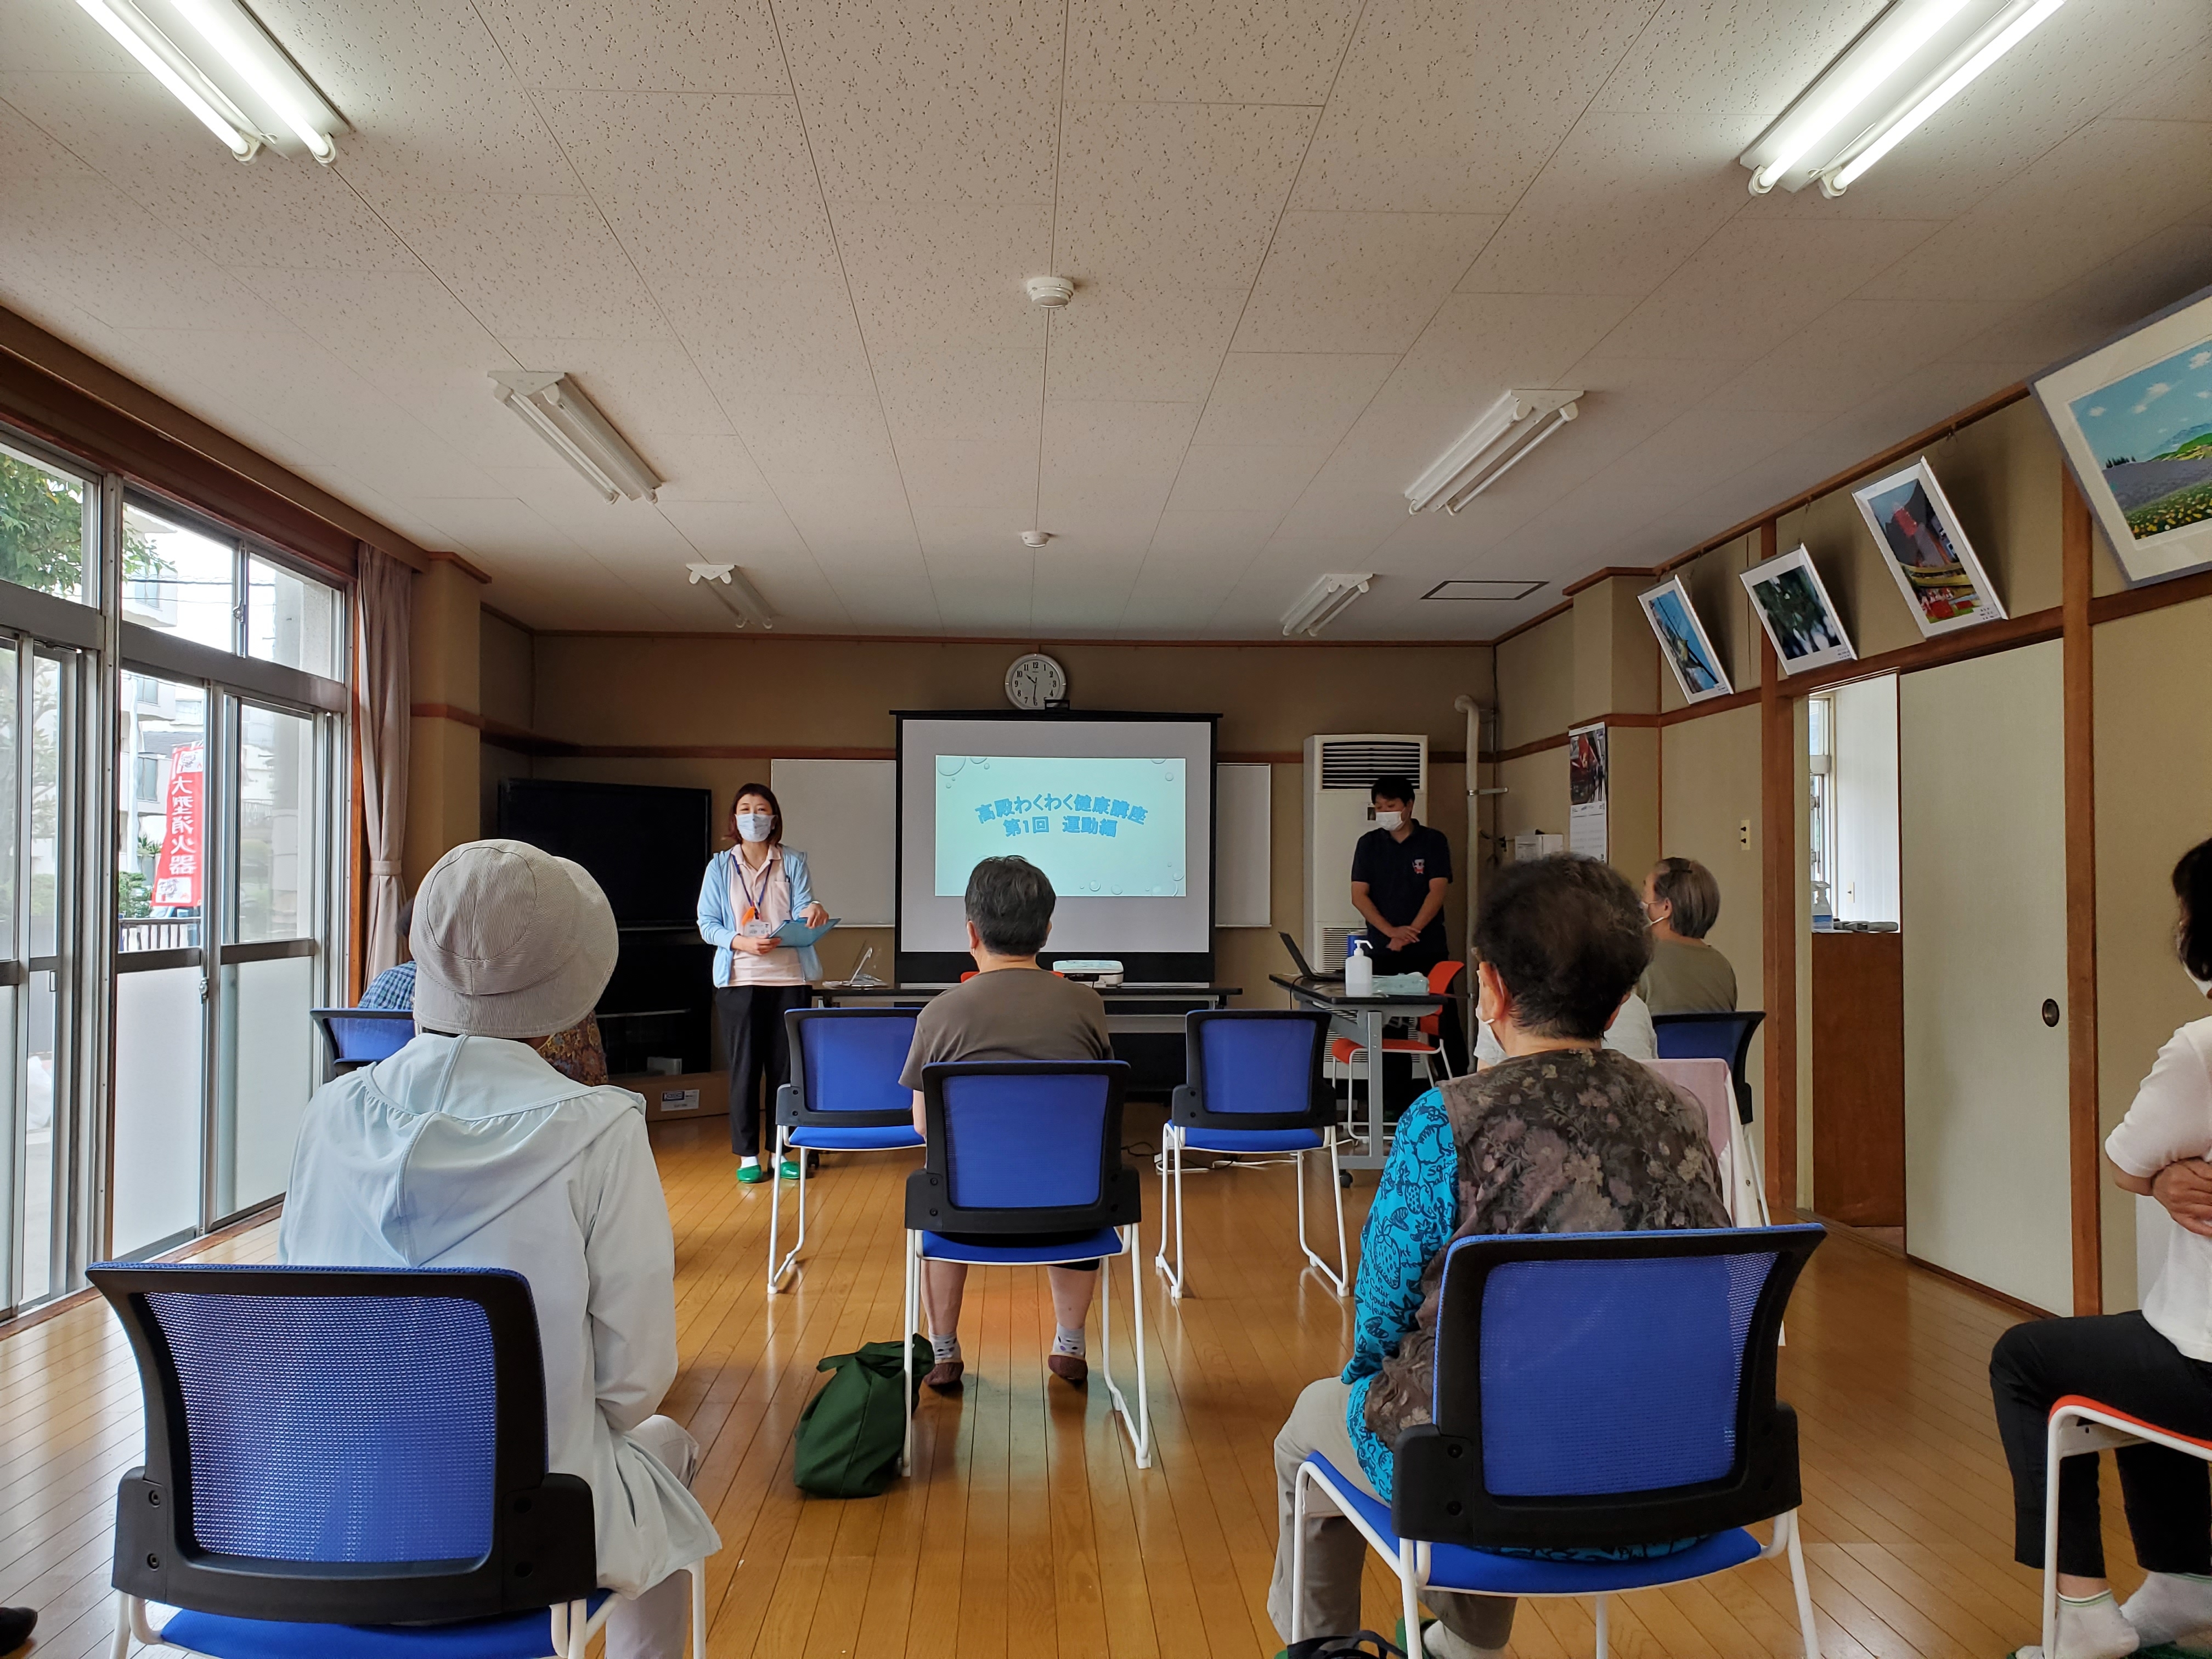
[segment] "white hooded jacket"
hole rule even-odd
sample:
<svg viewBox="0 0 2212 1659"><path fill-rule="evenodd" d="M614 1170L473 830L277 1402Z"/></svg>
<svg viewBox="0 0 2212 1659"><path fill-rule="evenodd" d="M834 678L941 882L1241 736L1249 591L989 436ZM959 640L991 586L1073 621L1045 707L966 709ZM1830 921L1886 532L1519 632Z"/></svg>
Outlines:
<svg viewBox="0 0 2212 1659"><path fill-rule="evenodd" d="M620 1088L579 1086L519 1041L422 1034L389 1060L337 1079L314 1095L301 1124L280 1235L280 1260L288 1264L339 1267L503 1267L526 1275L536 1305L547 1388L549 1468L584 1477L592 1489L599 1583L633 1596L720 1547L712 1522L680 1480L626 1434L654 1413L677 1372L672 1231L638 1097Z"/></svg>

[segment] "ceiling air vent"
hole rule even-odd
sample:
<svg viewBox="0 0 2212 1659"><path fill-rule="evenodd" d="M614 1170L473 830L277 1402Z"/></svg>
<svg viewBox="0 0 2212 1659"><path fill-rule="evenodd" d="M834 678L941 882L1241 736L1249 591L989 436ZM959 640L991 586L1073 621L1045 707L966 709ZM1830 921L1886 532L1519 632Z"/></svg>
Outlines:
<svg viewBox="0 0 2212 1659"><path fill-rule="evenodd" d="M1322 787L1369 792L1376 778L1395 775L1411 777L1418 790L1426 788L1422 771L1424 744L1418 740L1345 738L1324 742L1321 747Z"/></svg>
<svg viewBox="0 0 2212 1659"><path fill-rule="evenodd" d="M1443 581L1423 595L1424 600L1513 602L1528 598L1547 586L1543 580L1523 579L1457 579Z"/></svg>

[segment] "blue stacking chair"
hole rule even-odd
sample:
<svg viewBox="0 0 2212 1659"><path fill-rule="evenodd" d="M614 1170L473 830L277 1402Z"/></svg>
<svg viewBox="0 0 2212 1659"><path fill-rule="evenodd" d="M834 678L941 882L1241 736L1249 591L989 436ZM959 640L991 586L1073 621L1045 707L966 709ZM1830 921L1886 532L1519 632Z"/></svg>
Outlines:
<svg viewBox="0 0 2212 1659"><path fill-rule="evenodd" d="M1757 1560L1787 1556L1807 1659L1820 1659L1796 1518L1801 1487L1796 1414L1775 1399L1777 1340L1787 1297L1824 1229L1797 1225L1759 1229L1470 1237L1451 1245L1442 1285L1433 1377L1433 1422L1409 1430L1395 1451L1391 1502L1380 1504L1316 1453L1302 1462L1294 1483L1294 1577L1302 1582L1308 1491L1319 1486L1400 1577L1406 1630L1418 1630L1417 1601L1428 1591L1455 1591L1517 1597L1595 1596L1597 1656L1607 1659L1608 1595L1700 1578ZM1559 1552L1652 1545L1698 1539L1676 1554L1612 1560L1551 1559ZM1747 1525L1771 1519L1772 1540L1762 1547Z"/></svg>
<svg viewBox="0 0 2212 1659"><path fill-rule="evenodd" d="M1121 1161L1125 1062L968 1062L933 1064L923 1070L927 1140L924 1168L909 1176L906 1191L906 1331L915 1333L921 1323L921 1277L924 1261L960 1261L973 1266L1040 1266L1099 1260L1100 1371L1140 1469L1151 1466L1142 1285L1136 1263L1141 1215L1141 1176ZM1137 1402L1134 1415L1112 1375L1111 1262L1124 1255L1130 1259ZM904 1392L907 1412L901 1473L912 1471L914 1388L912 1342L907 1342ZM945 1238L946 1231L965 1235L1067 1235L1068 1243L988 1244Z"/></svg>
<svg viewBox="0 0 2212 1659"><path fill-rule="evenodd" d="M1765 1018L1763 1011L1740 1011L1725 1012L1652 1015L1652 1022L1659 1059L1719 1059L1729 1064L1740 1121L1747 1126L1753 1121L1753 1097L1747 1074L1748 1046Z"/></svg>
<svg viewBox="0 0 2212 1659"><path fill-rule="evenodd" d="M535 1308L526 1279L507 1271L101 1264L88 1270L131 1340L144 1396L146 1462L124 1476L118 1493L112 1584L119 1593L117 1652L130 1638L214 1659L581 1659L615 1600L598 1584L592 1491L582 1477L547 1471L545 1385ZM704 1561L690 1564L694 1656L705 1655ZM148 1603L179 1608L155 1630Z"/></svg>
<svg viewBox="0 0 2212 1659"><path fill-rule="evenodd" d="M781 1181L775 1182L771 1203L768 1291L778 1294L791 1274L807 1237L807 1151L874 1152L918 1149L924 1142L912 1127L912 1091L900 1083L920 1010L896 1006L791 1010L786 1013L791 1079L777 1091L775 1164L799 1149L798 1236L790 1252L779 1255Z"/></svg>
<svg viewBox="0 0 2212 1659"><path fill-rule="evenodd" d="M1322 1012L1273 1009L1195 1011L1187 1017L1186 1082L1175 1090L1160 1158L1162 1212L1159 1249L1153 1266L1168 1279L1172 1300L1184 1295L1183 1157L1188 1151L1233 1155L1289 1152L1297 1172L1298 1247L1340 1298L1347 1291L1348 1262L1336 1145L1338 1109L1323 1073L1330 1016ZM1327 1152L1336 1218L1337 1261L1334 1268L1313 1250L1307 1240L1304 1158L1308 1152ZM1169 1210L1172 1210L1176 1260L1168 1261Z"/></svg>
<svg viewBox="0 0 2212 1659"><path fill-rule="evenodd" d="M319 1008L309 1012L328 1043L334 1072L343 1073L389 1057L410 1042L416 1033L412 1011L391 1009Z"/></svg>

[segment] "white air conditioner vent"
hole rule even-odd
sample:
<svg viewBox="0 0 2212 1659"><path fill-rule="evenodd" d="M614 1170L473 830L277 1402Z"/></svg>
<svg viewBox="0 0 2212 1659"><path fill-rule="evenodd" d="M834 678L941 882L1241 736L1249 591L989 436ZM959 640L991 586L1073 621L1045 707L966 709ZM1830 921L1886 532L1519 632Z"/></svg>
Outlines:
<svg viewBox="0 0 2212 1659"><path fill-rule="evenodd" d="M1411 778L1418 792L1425 793L1426 781L1423 774L1427 744L1424 738L1319 738L1322 788L1369 791L1378 778L1395 775Z"/></svg>

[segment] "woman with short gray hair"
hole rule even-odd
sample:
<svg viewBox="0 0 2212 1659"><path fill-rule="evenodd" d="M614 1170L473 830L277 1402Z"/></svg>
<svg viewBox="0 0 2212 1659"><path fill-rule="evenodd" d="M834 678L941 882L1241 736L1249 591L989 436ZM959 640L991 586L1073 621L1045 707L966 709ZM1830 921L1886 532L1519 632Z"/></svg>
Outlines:
<svg viewBox="0 0 2212 1659"><path fill-rule="evenodd" d="M1721 891L1712 872L1699 862L1685 857L1662 858L1645 878L1642 896L1644 913L1651 930L1652 958L1637 988L1652 1015L1734 1012L1737 1006L1736 979L1728 958L1705 937L1718 919Z"/></svg>

